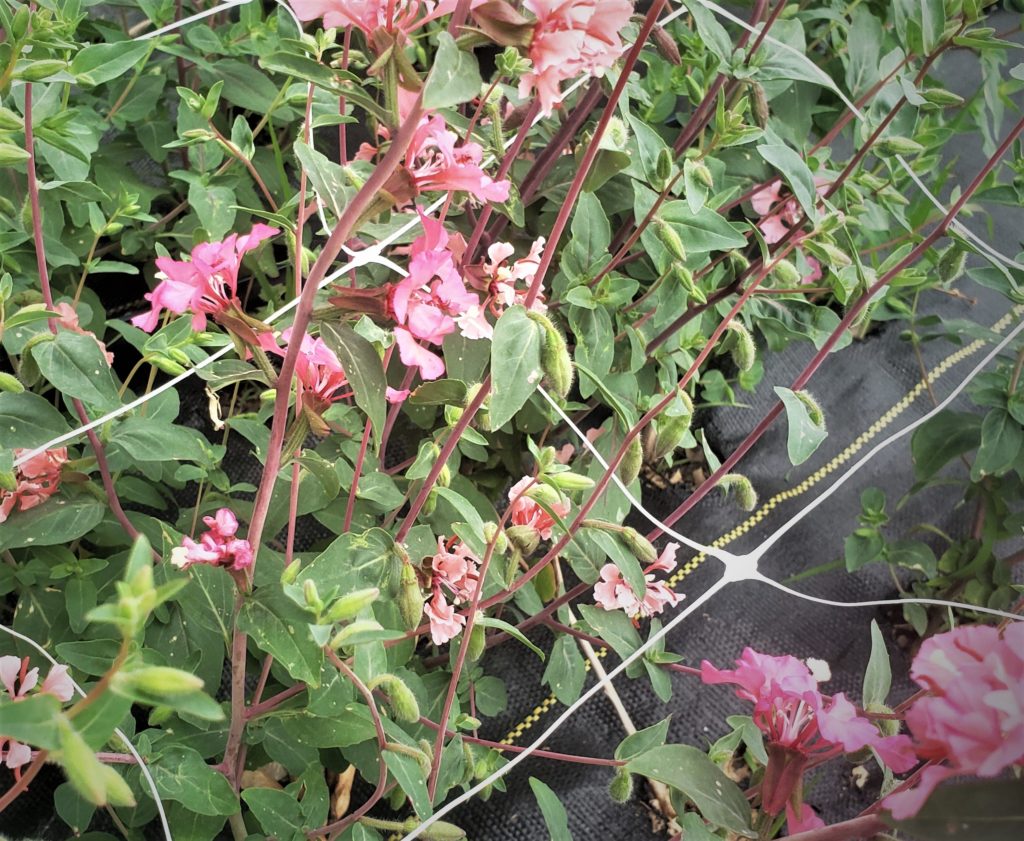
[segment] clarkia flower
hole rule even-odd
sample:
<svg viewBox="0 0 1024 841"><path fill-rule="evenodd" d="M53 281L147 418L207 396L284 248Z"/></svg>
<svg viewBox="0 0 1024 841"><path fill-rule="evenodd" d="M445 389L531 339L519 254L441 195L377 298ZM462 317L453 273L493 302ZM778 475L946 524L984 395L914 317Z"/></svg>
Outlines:
<svg viewBox="0 0 1024 841"><path fill-rule="evenodd" d="M672 591L665 581L657 581L654 572L671 572L676 566L675 554L678 548L677 544L669 543L656 561L644 569L646 584L646 590L641 598L637 595L623 577L618 567L612 563L605 564L600 571L601 579L595 586L595 598L598 605L608 611L621 609L630 617L648 617L660 614L666 605L676 605L682 597Z"/></svg>
<svg viewBox="0 0 1024 841"><path fill-rule="evenodd" d="M524 477L509 490L508 495L511 504L510 525L531 527L538 532L540 539L549 540L556 522L548 512L533 499L523 492L537 483L530 477ZM565 518L571 508L571 503L566 497L559 495L557 500L553 501L549 508L561 518Z"/></svg>
<svg viewBox="0 0 1024 841"><path fill-rule="evenodd" d="M67 448L60 447L37 454L16 469L15 476L16 487L13 491L0 488L0 524L4 523L15 509L23 511L33 508L50 498L59 488L62 469L67 460ZM13 454L16 460L28 451L24 449L14 449Z"/></svg>
<svg viewBox="0 0 1024 841"><path fill-rule="evenodd" d="M252 565L253 559L252 548L248 540L238 538L236 534L239 526L237 518L229 508L221 508L212 516L204 516L203 521L208 528L198 542L183 536L182 545L172 550L171 562L180 569L186 569L190 566L198 563L224 567L235 572L244 570Z"/></svg>
<svg viewBox="0 0 1024 841"><path fill-rule="evenodd" d="M442 538L438 538L438 550L431 562L431 584L432 596L427 602L424 609L429 621L432 640L438 646L455 638L465 624L465 617L455 611L455 605L471 601L475 597L479 584L479 560L465 544L455 538L447 542ZM446 599L446 590L453 603Z"/></svg>
<svg viewBox="0 0 1024 841"><path fill-rule="evenodd" d="M324 28L346 28L354 26L368 35L381 28L391 32L408 33L439 17L453 12L458 0L356 0L288 0L300 21L309 21L322 18ZM478 5L486 0L473 0L472 6Z"/></svg>
<svg viewBox="0 0 1024 841"><path fill-rule="evenodd" d="M782 201L781 195L782 183L780 179L775 179L755 192L750 198L752 210L763 218L756 224L768 244L774 244L782 240L801 219L803 214L798 202L793 196ZM801 278L801 283L807 285L815 283L823 277L823 271L820 262L812 256L803 254L810 271ZM830 182L826 179L815 176L814 181L818 195L823 195ZM797 240L801 239L803 235L796 235Z"/></svg>
<svg viewBox="0 0 1024 841"><path fill-rule="evenodd" d="M247 235L232 234L222 242L203 243L193 248L189 261L178 261L163 256L156 260L160 282L153 291L144 296L151 304L151 311L132 318L132 324L147 332L155 331L163 309L178 314L191 312L193 329L200 332L206 328L207 316L219 316L241 311L241 304L237 297L238 276L243 256L258 247L260 243L278 233L277 229L258 222Z"/></svg>
<svg viewBox="0 0 1024 841"><path fill-rule="evenodd" d="M947 764L925 767L916 786L891 795L883 802L897 820L915 816L939 783L951 776L972 775L992 779L1007 769L1024 765L1024 624L1015 622L1001 632L992 626L962 626L924 641L911 667L911 678L930 694L916 700L907 711L906 720L920 758Z"/></svg>
<svg viewBox="0 0 1024 841"><path fill-rule="evenodd" d="M319 336L314 338L305 333L301 340L300 349L296 361L295 373L298 381L297 409L309 408L315 415L319 415L332 403L347 395L338 393L349 384L344 371L336 355ZM260 333L259 344L264 350L282 357L286 354L286 348L281 348L270 333ZM287 346L291 341L291 327L280 335Z"/></svg>
<svg viewBox="0 0 1024 841"><path fill-rule="evenodd" d="M39 668L29 669L29 657L20 658L6 654L0 658L0 681L12 702L16 702L26 697L38 684ZM13 739L0 735L0 762L13 771L16 781L21 779L21 767L31 761L32 755L30 747ZM62 702L70 700L74 693L74 687L68 673L68 666L57 665L52 667L37 693L50 694Z"/></svg>
<svg viewBox="0 0 1024 841"><path fill-rule="evenodd" d="M522 97L536 95L540 102L542 113L549 115L558 101L561 83L585 73L599 76L613 64L625 49L620 36L634 10L630 0L525 0L524 7L537 18L528 52L533 67L521 77L519 92Z"/></svg>
<svg viewBox="0 0 1024 841"><path fill-rule="evenodd" d="M841 692L827 700L818 689L818 681L807 665L791 656L776 657L759 653L748 647L737 661L735 670L719 670L706 660L701 663L701 679L708 684L732 684L737 686L736 696L753 703L753 721L766 736L768 761L762 786L762 809L771 816L786 811L790 833L821 825L808 806L802 802L802 779L808 763L871 747L894 772L906 771L917 762L910 739L905 735L882 736L876 726L861 714Z"/></svg>

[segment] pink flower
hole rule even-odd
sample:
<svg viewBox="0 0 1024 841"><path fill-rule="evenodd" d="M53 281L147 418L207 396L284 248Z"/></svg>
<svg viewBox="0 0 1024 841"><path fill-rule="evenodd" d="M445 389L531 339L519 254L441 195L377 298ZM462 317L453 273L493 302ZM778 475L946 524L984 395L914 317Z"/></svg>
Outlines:
<svg viewBox="0 0 1024 841"><path fill-rule="evenodd" d="M396 327L394 333L401 360L406 366L418 368L422 380L432 380L437 379L443 375L445 370L443 359L436 354L421 346L414 336L406 328Z"/></svg>
<svg viewBox="0 0 1024 841"><path fill-rule="evenodd" d="M949 776L970 775L993 778L1008 768L1024 764L1024 624L1014 623L1002 632L991 626L963 626L931 638L923 643L913 663L910 676L930 694L917 700L907 712L906 723L913 736L918 754L924 759L947 763L947 767L929 767L924 770L916 787L891 795L883 803L898 820L915 815L939 783Z"/></svg>
<svg viewBox="0 0 1024 841"><path fill-rule="evenodd" d="M786 804L787 831L791 835L825 827L825 823L807 803L801 802L795 805L791 801Z"/></svg>
<svg viewBox="0 0 1024 841"><path fill-rule="evenodd" d="M0 657L0 681L12 702L16 702L26 697L31 690L38 684L39 668L28 669L30 659L7 655ZM0 734L0 761L14 772L15 779L19 780L21 775L20 768L32 760L32 753L30 747ZM72 683L67 674L68 666L59 665L53 666L38 692L56 696L62 703L70 700L74 691Z"/></svg>
<svg viewBox="0 0 1024 841"><path fill-rule="evenodd" d="M410 391L409 389L395 389L390 386L386 386L386 401L392 404L401 403L408 398Z"/></svg>
<svg viewBox="0 0 1024 841"><path fill-rule="evenodd" d="M406 34L432 20L454 11L457 0L374 0L288 0L300 21L309 21L322 18L324 28L347 28L353 25L369 35L379 28ZM473 0L472 6L478 5L486 0Z"/></svg>
<svg viewBox="0 0 1024 841"><path fill-rule="evenodd" d="M681 597L672 591L664 581L656 581L653 573L659 571L669 572L676 567L675 554L678 547L675 543L667 545L657 560L645 569L646 590L642 598L638 597L623 577L617 566L613 563L605 564L601 570L601 580L595 586L595 600L605 610L621 609L630 617L642 616L647 617L660 614L666 605L676 605Z"/></svg>
<svg viewBox="0 0 1024 841"><path fill-rule="evenodd" d="M917 762L910 740L906 735L882 736L872 722L860 714L841 692L826 701L818 689L815 677L804 663L791 656L773 657L745 648L735 670L719 670L707 661L701 663L702 680L710 685L728 683L737 685L736 696L754 703L753 721L767 737L768 763L762 785L762 807L768 815L778 815L784 810L796 820L796 826L790 825L790 832L800 831L800 827L810 827L813 813L804 814L802 800L802 777L810 759L821 760L871 747L894 772L906 771Z"/></svg>
<svg viewBox="0 0 1024 841"><path fill-rule="evenodd" d="M539 266L546 239L539 237L532 245L528 255L511 263L507 262L514 253L514 247L508 242L493 243L488 249L488 258L482 265L470 268L476 275L472 280L473 284L486 295L486 305L469 307L463 315L456 319L464 336L468 338L491 338L494 329L485 317L488 310L499 318L505 307L524 303ZM538 294L530 305L531 310L542 313L547 311L543 294Z"/></svg>
<svg viewBox="0 0 1024 841"><path fill-rule="evenodd" d="M193 564L201 563L225 567L232 571L240 571L252 566L253 554L249 541L235 537L239 525L236 516L229 508L220 508L214 516L205 516L203 520L208 529L197 542L188 537L183 537L182 546L172 550L171 562L180 569L186 569Z"/></svg>
<svg viewBox="0 0 1024 841"><path fill-rule="evenodd" d="M510 525L529 526L535 529L543 540L550 540L552 533L552 529L556 522L537 502L526 495L523 491L537 483L530 477L524 477L509 490L508 495L512 510L510 517ZM559 517L563 518L570 512L571 504L567 498L560 496L559 500L550 506Z"/></svg>
<svg viewBox="0 0 1024 841"><path fill-rule="evenodd" d="M16 483L15 491L0 489L0 524L4 523L15 508L22 511L30 509L42 503L56 493L60 485L62 468L67 460L67 448L60 447L37 454L16 469L15 479ZM28 451L24 449L15 449L13 453L15 460Z"/></svg>
<svg viewBox="0 0 1024 841"><path fill-rule="evenodd" d="M241 308L237 296L238 274L243 256L258 247L260 243L278 233L278 229L257 222L248 235L232 234L223 242L203 243L193 248L190 261L178 261L164 257L157 258L158 276L161 281L154 290L144 296L151 304L151 311L133 318L132 324L147 332L152 332L158 325L161 312L165 309L177 314L193 312L192 324L195 331L205 330L208 315L217 315Z"/></svg>
<svg viewBox="0 0 1024 841"><path fill-rule="evenodd" d="M435 590L442 585L451 591L457 603L473 600L479 584L479 560L461 540L455 542L451 549L446 547L444 539L438 537L438 552L434 555L431 565L433 573L432 585Z"/></svg>
<svg viewBox="0 0 1024 841"><path fill-rule="evenodd" d="M483 148L477 142L467 141L458 146L458 135L447 128L444 118L438 115L424 117L413 137L406 155L406 167L412 176L419 191L464 191L482 202L492 201L503 202L508 199L511 183L507 180L497 182L490 178L481 167Z"/></svg>
<svg viewBox="0 0 1024 841"><path fill-rule="evenodd" d="M585 73L599 75L612 66L624 49L620 36L633 11L633 4L627 0L525 0L524 5L537 19L528 53L533 68L521 78L519 93L524 97L537 93L544 114L550 114L559 98L561 82Z"/></svg>
<svg viewBox="0 0 1024 841"><path fill-rule="evenodd" d="M424 611L429 621L432 639L435 645L441 645L456 637L465 624L465 617L455 612L454 606L447 603L440 589L435 589L432 599L425 604Z"/></svg>
<svg viewBox="0 0 1024 841"><path fill-rule="evenodd" d="M71 305L66 302L61 302L54 306L59 315L58 322L61 326L73 332L92 337L96 342L101 351L104 355L109 366L113 363L114 357L113 353L108 352L104 343L99 340L91 331L86 330L80 326L78 315Z"/></svg>
<svg viewBox="0 0 1024 841"><path fill-rule="evenodd" d="M346 375L336 355L320 337L313 338L305 333L302 338L295 371L299 384L297 400L298 409L307 406L318 415L332 403L347 395L337 393L348 385ZM280 348L270 333L261 333L259 337L260 347L283 358L287 350ZM291 327L281 334L282 339L290 345L291 337Z"/></svg>
<svg viewBox="0 0 1024 841"><path fill-rule="evenodd" d="M783 239L794 225L798 224L803 217L803 213L796 199L791 197L782 202L781 195L782 183L780 179L775 179L755 192L750 198L752 210L763 218L757 224L768 244L774 244ZM810 270L801 280L801 284L808 285L816 283L823 275L821 264L817 259L809 255L804 255ZM814 180L818 196L823 195L830 182L826 179L816 176Z"/></svg>

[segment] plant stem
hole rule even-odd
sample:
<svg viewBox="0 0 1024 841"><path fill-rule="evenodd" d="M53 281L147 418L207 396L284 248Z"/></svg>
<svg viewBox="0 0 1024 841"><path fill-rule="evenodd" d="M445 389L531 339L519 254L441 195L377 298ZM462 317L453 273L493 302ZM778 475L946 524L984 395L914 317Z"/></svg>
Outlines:
<svg viewBox="0 0 1024 841"><path fill-rule="evenodd" d="M44 750L38 752L27 769L15 783L0 799L0 814L22 793L27 789L29 785L41 769L47 758L48 752Z"/></svg>

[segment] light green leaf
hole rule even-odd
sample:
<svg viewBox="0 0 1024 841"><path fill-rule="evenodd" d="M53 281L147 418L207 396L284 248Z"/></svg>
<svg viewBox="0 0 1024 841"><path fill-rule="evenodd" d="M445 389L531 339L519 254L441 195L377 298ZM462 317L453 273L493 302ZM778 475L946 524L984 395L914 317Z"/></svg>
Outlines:
<svg viewBox="0 0 1024 841"><path fill-rule="evenodd" d="M494 617L482 616L476 620L476 624L481 627L488 627L497 629L502 631L513 637L538 655L543 662L546 659L543 651L533 643L519 630L516 627L505 621Z"/></svg>
<svg viewBox="0 0 1024 841"><path fill-rule="evenodd" d="M588 605L580 605L579 609L584 619L597 633L623 660L641 646L641 640L631 620L621 610L607 611L599 607Z"/></svg>
<svg viewBox="0 0 1024 841"><path fill-rule="evenodd" d="M539 326L527 316L526 311L522 306L517 305L506 309L495 325L491 350L491 366L492 386L489 409L491 430L498 430L519 411L536 389L542 375L540 361L541 339Z"/></svg>
<svg viewBox="0 0 1024 841"><path fill-rule="evenodd" d="M394 539L382 529L374 528L362 533L351 532L340 535L328 547L300 572L296 582L301 586L305 580L314 580L322 597L333 591L339 596L370 587L378 587L384 590L386 582L392 579L394 564L399 563L393 552Z"/></svg>
<svg viewBox="0 0 1024 841"><path fill-rule="evenodd" d="M159 794L165 798L178 801L188 806L192 811L205 815L230 815L237 811L238 805L235 794L225 776L211 767L195 749L182 747L172 747L149 764Z"/></svg>
<svg viewBox="0 0 1024 841"><path fill-rule="evenodd" d="M264 651L272 655L295 679L315 686L319 683L322 659L322 650L311 634L308 622L311 617L279 592L267 591L245 600L238 617L238 628L250 635L255 643Z"/></svg>
<svg viewBox="0 0 1024 841"><path fill-rule="evenodd" d="M111 443L117 443L133 460L142 462L149 461L183 460L199 462L206 462L206 439L196 430L141 416L132 416L122 420L111 436Z"/></svg>
<svg viewBox="0 0 1024 841"><path fill-rule="evenodd" d="M871 652L863 683L863 703L866 708L879 704L884 704L891 687L891 670L889 656L882 633L876 621L872 619L871 626Z"/></svg>
<svg viewBox="0 0 1024 841"><path fill-rule="evenodd" d="M114 79L126 73L152 49L152 45L146 41L129 41L116 43L88 45L79 51L70 62L70 72L77 77L78 83L85 86L95 86Z"/></svg>
<svg viewBox="0 0 1024 841"><path fill-rule="evenodd" d="M572 836L568 827L568 817L565 808L550 787L535 777L530 777L529 782L537 801L550 837L550 841L572 841Z"/></svg>
<svg viewBox="0 0 1024 841"><path fill-rule="evenodd" d="M586 672L583 659L573 638L567 635L561 635L555 640L541 681L548 685L557 699L563 704L568 705L576 701L580 694L585 680Z"/></svg>
<svg viewBox="0 0 1024 841"><path fill-rule="evenodd" d="M817 424L812 420L807 406L792 389L777 386L774 390L783 403L786 411L788 427L788 454L792 465L798 465L807 460L827 437L827 431L824 424Z"/></svg>
<svg viewBox="0 0 1024 841"><path fill-rule="evenodd" d="M301 141L296 141L293 148L295 154L310 180L316 192L328 205L336 218L340 217L354 189L347 181L342 167L330 160L324 155Z"/></svg>
<svg viewBox="0 0 1024 841"><path fill-rule="evenodd" d="M452 107L466 102L479 95L482 83L476 58L472 55L459 49L454 40L447 32L440 32L438 36L438 48L429 74L424 84L422 107L429 110Z"/></svg>
<svg viewBox="0 0 1024 841"><path fill-rule="evenodd" d="M628 760L661 746L664 745L671 719L669 717L649 727L631 734L624 739L615 750L614 757L620 760Z"/></svg>
<svg viewBox="0 0 1024 841"><path fill-rule="evenodd" d="M424 819L432 815L432 808L423 771L416 759L410 756L392 751L384 751L383 755L386 765L403 791L407 794L418 817Z"/></svg>

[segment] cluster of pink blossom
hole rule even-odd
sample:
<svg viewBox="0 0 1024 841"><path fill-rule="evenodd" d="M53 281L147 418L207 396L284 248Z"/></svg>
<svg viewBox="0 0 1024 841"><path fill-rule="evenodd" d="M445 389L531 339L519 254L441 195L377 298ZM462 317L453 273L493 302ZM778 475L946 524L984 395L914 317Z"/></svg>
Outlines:
<svg viewBox="0 0 1024 841"><path fill-rule="evenodd" d="M796 199L791 197L782 201L781 196L782 183L780 179L775 179L754 193L750 200L753 211L763 218L757 225L768 244L774 244L782 240L788 233L803 217L803 213ZM804 257L811 271L801 278L801 283L807 285L815 283L823 277L822 266L816 258L805 254ZM814 181L819 196L823 194L830 182L820 177L815 177ZM803 237L797 235L797 240Z"/></svg>
<svg viewBox="0 0 1024 841"><path fill-rule="evenodd" d="M0 679L11 701L16 702L26 697L38 684L39 668L29 669L29 657L19 658L14 655L0 656ZM31 747L0 734L0 761L14 772L15 780L20 779L21 767L32 760ZM37 692L52 695L62 702L68 702L74 694L74 688L68 673L68 666L55 665L51 669Z"/></svg>
<svg viewBox="0 0 1024 841"><path fill-rule="evenodd" d="M298 381L297 400L297 412L307 407L318 416L332 403L349 395L338 393L349 384L345 373L337 356L320 337L313 338L304 333L296 361L295 373ZM264 332L259 335L259 344L265 351L284 357L286 349L279 346L272 333ZM286 345L290 343L292 330L288 328L280 335Z"/></svg>
<svg viewBox="0 0 1024 841"><path fill-rule="evenodd" d="M602 608L609 611L621 609L630 617L650 617L661 613L666 605L676 605L682 597L672 591L665 581L656 581L654 572L671 572L676 566L675 554L678 548L678 544L670 543L665 548L655 562L644 568L646 590L642 597L637 595L623 577L618 567L612 563L605 564L600 571L601 579L595 586L595 600Z"/></svg>
<svg viewBox="0 0 1024 841"><path fill-rule="evenodd" d="M467 546L459 540L453 539L446 543L443 538L438 538L438 551L432 559L431 596L424 608L429 621L432 640L438 646L453 639L465 625L465 617L455 612L455 605L471 601L475 596L479 583L479 560ZM450 594L451 602L446 599L445 590Z"/></svg>
<svg viewBox="0 0 1024 841"><path fill-rule="evenodd" d="M157 258L159 284L143 297L151 303L151 311L132 318L132 324L148 333L156 330L163 309L180 315L191 311L193 330L200 331L206 329L207 315L221 316L236 310L241 313L241 304L237 297L238 275L243 256L258 247L260 243L278 233L278 229L257 222L248 235L232 234L222 242L202 243L192 250L189 261L178 261L165 257Z"/></svg>
<svg viewBox="0 0 1024 841"><path fill-rule="evenodd" d="M916 786L890 795L883 803L898 820L915 815L941 781L951 776L974 775L992 779L1009 768L1024 765L1024 623L1014 622L1002 632L991 626L963 626L924 641L914 660L910 676L929 693L913 703L906 714L906 721L920 758L945 765L925 766Z"/></svg>
<svg viewBox="0 0 1024 841"><path fill-rule="evenodd" d="M524 493L537 482L531 477L524 477L509 490L508 495L511 505L509 524L513 526L525 526L533 528L542 540L549 540L552 535L552 530L557 521L536 501ZM562 519L570 512L571 504L567 498L559 494L557 499L553 500L549 508Z"/></svg>
<svg viewBox="0 0 1024 841"><path fill-rule="evenodd" d="M66 302L61 302L55 305L55 309L59 316L57 322L60 326L73 332L92 337L96 342L99 348L104 355L108 364L113 364L114 357L113 353L107 351L105 344L96 337L94 333L81 327L77 313L73 307Z"/></svg>
<svg viewBox="0 0 1024 841"><path fill-rule="evenodd" d="M16 469L14 490L0 489L0 524L4 523L15 509L23 511L33 508L51 497L59 489L62 468L67 460L67 448L61 447L44 451L34 456ZM13 453L15 460L29 451L23 449L14 449Z"/></svg>
<svg viewBox="0 0 1024 841"><path fill-rule="evenodd" d="M790 834L823 826L823 822L802 799L802 777L809 763L871 747L894 772L907 771L917 760L911 741L906 735L883 736L873 722L859 713L842 692L826 699L818 689L818 681L805 663L789 655L779 657L761 654L748 647L743 652L734 670L719 670L707 661L701 663L701 678L707 684L732 684L738 687L735 695L754 704L753 717L755 723L767 738L768 764L762 784L762 807L768 815L778 815L785 809Z"/></svg>
<svg viewBox="0 0 1024 841"><path fill-rule="evenodd" d="M426 217L421 212L420 216L424 233L411 244L408 276L388 289L387 311L397 324L394 331L401 360L406 366L417 367L423 380L435 380L444 373L444 362L440 356L419 344L420 340L437 346L462 323L466 335L475 335L465 322L466 312L479 312L480 304L479 296L467 290L463 279L456 267L456 257L449 248L449 236L440 221Z"/></svg>
<svg viewBox="0 0 1024 841"><path fill-rule="evenodd" d="M586 74L600 75L613 65L625 48L619 36L628 23L633 11L633 3L628 0L525 0L524 7L537 17L528 53L533 67L521 77L519 92L523 97L535 94L540 102L542 113L550 114L559 100L561 82Z"/></svg>
<svg viewBox="0 0 1024 841"><path fill-rule="evenodd" d="M185 569L194 564L206 564L224 567L235 572L244 570L253 564L253 552L249 541L235 537L240 523L229 508L220 508L213 517L207 515L202 519L208 529L197 542L187 536L182 539L182 546L172 549L171 562L178 568Z"/></svg>
<svg viewBox="0 0 1024 841"><path fill-rule="evenodd" d="M546 239L541 237L533 242L528 255L509 264L508 259L514 254L514 247L508 242L493 243L488 249L486 261L481 265L468 267L467 272L471 284L480 289L485 298L485 303L472 305L457 320L466 338L492 338L493 327L486 318L485 311L490 311L497 319L507 307L517 304L523 305L540 263ZM534 311L543 313L548 311L542 295L537 295L529 308Z"/></svg>
<svg viewBox="0 0 1024 841"><path fill-rule="evenodd" d="M369 36L378 29L406 34L441 16L452 13L459 0L365 0L288 0L298 18L304 22L322 18L324 27L339 28L356 27ZM472 0L473 7L486 0Z"/></svg>

